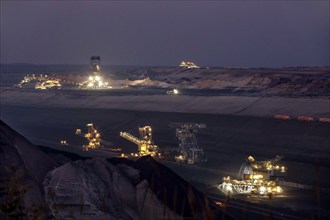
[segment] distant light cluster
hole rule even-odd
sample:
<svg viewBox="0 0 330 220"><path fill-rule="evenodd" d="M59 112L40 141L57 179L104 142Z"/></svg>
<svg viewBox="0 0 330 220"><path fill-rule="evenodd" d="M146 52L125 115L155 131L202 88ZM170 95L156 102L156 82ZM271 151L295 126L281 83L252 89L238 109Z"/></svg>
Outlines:
<svg viewBox="0 0 330 220"><path fill-rule="evenodd" d="M54 87L59 88L61 88L61 85L60 80L48 80L40 82L39 82L35 85L35 89L43 89L41 90L49 89Z"/></svg>
<svg viewBox="0 0 330 220"><path fill-rule="evenodd" d="M96 89L108 89L113 87L109 86L109 83L104 81L102 77L98 74L94 74L89 76L88 80L85 81L79 84L80 89L81 88Z"/></svg>
<svg viewBox="0 0 330 220"><path fill-rule="evenodd" d="M180 63L180 67L188 69L195 69L200 67L198 66L192 62L187 61L183 61Z"/></svg>
<svg viewBox="0 0 330 220"><path fill-rule="evenodd" d="M90 61L90 65L91 73L86 81L79 83L79 87L81 88L94 89L108 89L113 87L109 86L109 83L104 81L102 76L100 74L101 66L100 68L101 57L99 56L91 56Z"/></svg>
<svg viewBox="0 0 330 220"><path fill-rule="evenodd" d="M112 88L109 84L109 83L105 81L100 73L100 59L102 59L98 56L92 56L91 59L91 67L90 65L91 72L87 79L85 81L81 82L73 82L69 80L65 80L65 77L62 82L66 86L75 87L79 84L79 88L88 89L107 89ZM62 87L61 80L53 76L51 77L47 75L41 75L43 74L37 75L33 74L31 75L27 75L16 85L20 88L25 87L30 87L31 89L31 83L35 83L34 88L37 89L44 90L52 88L56 88L58 89Z"/></svg>
<svg viewBox="0 0 330 220"><path fill-rule="evenodd" d="M52 88L55 88L60 89L62 85L61 84L60 79L55 78L47 75L41 75L43 74L38 75L32 74L33 75L28 75L24 76L23 80L22 80L16 85L20 88L27 87L31 85L31 83L35 83L34 86L35 89L39 89L44 90Z"/></svg>
<svg viewBox="0 0 330 220"><path fill-rule="evenodd" d="M173 89L166 92L166 93L170 95L179 95L180 93L181 92L177 89Z"/></svg>

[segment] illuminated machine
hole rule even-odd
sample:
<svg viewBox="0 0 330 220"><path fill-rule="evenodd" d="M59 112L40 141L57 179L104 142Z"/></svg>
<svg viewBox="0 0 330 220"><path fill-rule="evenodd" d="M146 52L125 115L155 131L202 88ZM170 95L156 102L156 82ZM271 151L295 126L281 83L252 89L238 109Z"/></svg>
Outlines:
<svg viewBox="0 0 330 220"><path fill-rule="evenodd" d="M31 74L33 75L28 75L24 76L23 80L20 81L17 85L19 88L31 86L32 83L35 83L34 88L44 90L53 88L58 89L62 88L61 87L60 79L55 78L54 76L44 75L40 74L40 75Z"/></svg>
<svg viewBox="0 0 330 220"><path fill-rule="evenodd" d="M183 61L180 63L180 67L182 68L189 69L195 69L200 67L198 66L192 62L187 61Z"/></svg>
<svg viewBox="0 0 330 220"><path fill-rule="evenodd" d="M43 90L53 88L57 88L57 89L61 88L61 85L59 80L58 80L52 79L54 80L47 80L36 83L35 88L36 89L41 89Z"/></svg>
<svg viewBox="0 0 330 220"><path fill-rule="evenodd" d="M60 143L62 145L68 145L68 142L65 140L61 140Z"/></svg>
<svg viewBox="0 0 330 220"><path fill-rule="evenodd" d="M180 93L178 89L173 89L166 92L168 95L179 95Z"/></svg>
<svg viewBox="0 0 330 220"><path fill-rule="evenodd" d="M86 151L90 150L91 149L98 149L102 148L101 141L101 135L94 127L92 123L86 125L88 130L86 134L82 134L82 133L81 129L76 129L76 134L81 136L87 139L88 140L88 144L87 145L83 145L83 150Z"/></svg>
<svg viewBox="0 0 330 220"><path fill-rule="evenodd" d="M283 189L277 185L277 181L281 179L285 176L286 172L286 168L283 166L276 163L283 158L278 156L273 159L265 161L257 161L250 155L242 165L238 173L238 180L232 179L228 176L223 178L223 183L219 184L218 188L228 195L228 193L247 194L272 195L283 193Z"/></svg>
<svg viewBox="0 0 330 220"><path fill-rule="evenodd" d="M204 153L204 151L197 143L195 133L197 133L198 129L205 128L206 128L206 124L188 123L170 123L169 127L175 127L176 129L176 136L179 140L178 155L174 157L176 161L179 162L191 164L201 163L206 162L206 157Z"/></svg>
<svg viewBox="0 0 330 220"><path fill-rule="evenodd" d="M100 56L91 56L90 63L90 67L93 73L98 73L100 70L100 66L101 60Z"/></svg>
<svg viewBox="0 0 330 220"><path fill-rule="evenodd" d="M154 145L152 138L152 128L149 126L145 126L143 127L139 127L140 139L126 132L120 132L120 136L132 142L137 145L138 145L138 154L135 156L143 156L147 155L156 156L158 152L158 146L156 145Z"/></svg>
<svg viewBox="0 0 330 220"><path fill-rule="evenodd" d="M91 73L88 78L89 79L79 84L79 86L82 88L97 89L104 89L111 88L108 84L108 82L105 82L104 83L103 78L100 73L100 64L101 60L100 56L92 56L90 60L90 65Z"/></svg>

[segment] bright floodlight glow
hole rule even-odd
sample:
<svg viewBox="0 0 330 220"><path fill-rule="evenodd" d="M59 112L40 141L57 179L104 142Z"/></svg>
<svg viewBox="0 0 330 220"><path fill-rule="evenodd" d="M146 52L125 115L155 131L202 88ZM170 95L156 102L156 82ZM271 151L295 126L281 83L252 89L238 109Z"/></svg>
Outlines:
<svg viewBox="0 0 330 220"><path fill-rule="evenodd" d="M284 190L279 186L276 187L276 192L279 193L280 193Z"/></svg>
<svg viewBox="0 0 330 220"><path fill-rule="evenodd" d="M232 187L228 185L226 187L227 192L228 191L232 191Z"/></svg>
<svg viewBox="0 0 330 220"><path fill-rule="evenodd" d="M80 87L84 88L93 89L108 89L113 87L109 86L109 83L104 81L103 77L100 75L95 73L92 75L90 75L86 81L79 83Z"/></svg>

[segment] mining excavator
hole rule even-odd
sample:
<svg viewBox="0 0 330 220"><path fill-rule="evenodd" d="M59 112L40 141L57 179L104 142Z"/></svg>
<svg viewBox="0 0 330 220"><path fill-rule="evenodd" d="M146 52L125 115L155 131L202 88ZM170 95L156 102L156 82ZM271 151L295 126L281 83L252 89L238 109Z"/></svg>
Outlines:
<svg viewBox="0 0 330 220"><path fill-rule="evenodd" d="M138 156L143 156L147 155L156 156L158 155L158 146L154 144L153 140L152 139L152 128L149 126L145 126L143 127L139 127L139 130L140 138L138 138L127 132L120 132L120 136L124 138L129 141L130 141L138 146L138 153L135 155Z"/></svg>
<svg viewBox="0 0 330 220"><path fill-rule="evenodd" d="M229 176L223 178L223 182L218 185L218 188L227 194L247 194L270 195L274 195L282 193L283 191L282 187L278 185L279 180L283 179L286 173L286 167L278 163L283 157L277 156L272 159L264 161L257 161L253 156L248 156L245 162L241 166L237 176L237 179L233 179Z"/></svg>
<svg viewBox="0 0 330 220"><path fill-rule="evenodd" d="M92 123L90 123L86 125L87 127L87 133L85 134L82 133L81 129L76 129L76 134L83 137L87 139L88 143L87 145L83 145L83 149L84 151L88 151L91 149L98 149L102 148L101 141L101 135L97 129L96 129Z"/></svg>

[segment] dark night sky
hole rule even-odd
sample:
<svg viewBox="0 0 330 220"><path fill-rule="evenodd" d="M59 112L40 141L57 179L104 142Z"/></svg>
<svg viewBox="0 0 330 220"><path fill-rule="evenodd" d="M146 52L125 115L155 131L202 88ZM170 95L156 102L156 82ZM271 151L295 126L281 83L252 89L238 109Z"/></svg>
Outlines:
<svg viewBox="0 0 330 220"><path fill-rule="evenodd" d="M100 1L96 2L88 1L26 1L1 1L1 63L70 64L88 64L90 55L101 55L103 65L178 65L181 60L190 60L200 65L250 67L262 66L269 67L292 66L322 66L329 65L329 1L210 1L206 2L198 1L164 1L160 2L142 1Z"/></svg>

